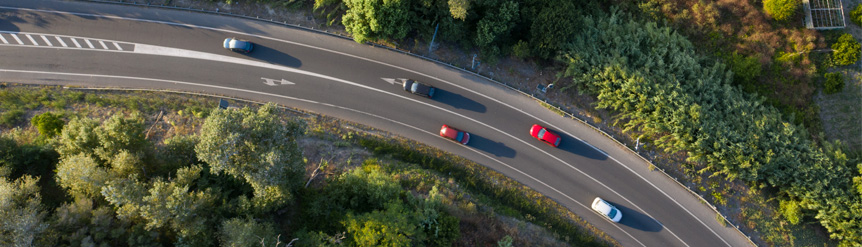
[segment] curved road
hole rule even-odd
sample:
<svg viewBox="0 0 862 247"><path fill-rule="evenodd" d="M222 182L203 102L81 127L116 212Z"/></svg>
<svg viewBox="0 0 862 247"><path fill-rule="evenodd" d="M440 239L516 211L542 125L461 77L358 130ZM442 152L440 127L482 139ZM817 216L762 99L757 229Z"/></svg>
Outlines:
<svg viewBox="0 0 862 247"><path fill-rule="evenodd" d="M646 163L634 154L586 126L547 110L529 98L471 74L409 56L339 38L298 29L241 19L176 11L74 2L0 0L0 80L10 82L182 90L211 93L278 103L337 117L380 128L442 149L478 162L517 180L552 198L610 235L625 246L750 246L748 240L734 229L720 225L714 212L674 182L659 173L649 171ZM589 204L598 195L622 209L623 217L621 223L612 223L589 210ZM416 79L439 87L438 95L431 100L408 94L397 85L404 78ZM540 123L561 134L564 138L559 148L550 147L529 136L528 129L533 123ZM435 134L444 123L472 133L471 142L467 147L441 139ZM221 40L232 36L248 39L257 44L254 51L247 55L229 52L221 47Z"/></svg>

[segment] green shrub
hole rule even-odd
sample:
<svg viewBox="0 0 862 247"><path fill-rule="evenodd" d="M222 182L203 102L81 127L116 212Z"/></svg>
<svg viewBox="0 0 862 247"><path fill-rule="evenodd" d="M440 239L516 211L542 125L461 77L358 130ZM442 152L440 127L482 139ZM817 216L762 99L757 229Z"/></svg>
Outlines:
<svg viewBox="0 0 862 247"><path fill-rule="evenodd" d="M779 204L781 214L792 224L798 224L801 220L803 215L800 207L799 202L792 200L787 201L781 200Z"/></svg>
<svg viewBox="0 0 862 247"><path fill-rule="evenodd" d="M850 13L851 21L855 24L859 26L862 26L862 4L857 4L857 5Z"/></svg>
<svg viewBox="0 0 862 247"><path fill-rule="evenodd" d="M789 20L797 11L799 4L798 0L763 0L764 9L767 14L776 20L781 21Z"/></svg>
<svg viewBox="0 0 862 247"><path fill-rule="evenodd" d="M31 120L31 125L35 126L41 135L43 135L48 138L51 138L59 134L65 124L65 121L61 119L61 115L49 112L45 112L45 113L35 116Z"/></svg>
<svg viewBox="0 0 862 247"><path fill-rule="evenodd" d="M836 64L840 66L855 64L859 60L860 54L860 49L862 49L862 45L855 40L851 34L846 33L839 37L838 41L830 46L833 50L833 58Z"/></svg>
<svg viewBox="0 0 862 247"><path fill-rule="evenodd" d="M831 94L836 93L842 91L844 86L844 79L842 74L838 72L832 73L825 73L826 81L824 84L824 93Z"/></svg>
<svg viewBox="0 0 862 247"><path fill-rule="evenodd" d="M24 115L24 111L19 109L13 109L0 113L0 125L2 125L8 127L12 127L21 121L21 119Z"/></svg>
<svg viewBox="0 0 862 247"><path fill-rule="evenodd" d="M517 44L515 44L512 48L512 55L519 58L523 59L530 56L530 48L528 43L522 40L519 40Z"/></svg>

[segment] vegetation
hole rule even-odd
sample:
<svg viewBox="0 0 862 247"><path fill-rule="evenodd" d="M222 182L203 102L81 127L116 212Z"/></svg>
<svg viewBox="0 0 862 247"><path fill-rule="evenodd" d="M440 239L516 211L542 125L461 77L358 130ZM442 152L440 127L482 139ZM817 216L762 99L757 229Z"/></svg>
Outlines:
<svg viewBox="0 0 862 247"><path fill-rule="evenodd" d="M825 76L826 80L824 84L824 93L831 94L841 92L843 89L845 84L843 76L840 72L834 72L830 73L826 73Z"/></svg>
<svg viewBox="0 0 862 247"><path fill-rule="evenodd" d="M60 133L51 138L35 127L44 120L33 121L30 129L4 129L0 137L0 198L6 199L0 211L0 244L23 246L231 246L284 245L292 241L294 246L452 246L489 245L498 242L504 233L476 237L472 227L477 218L489 225L497 225L495 209L517 217L537 213L536 209L566 210L535 192L475 163L467 164L470 169L445 177L439 174L465 169L457 162L438 158L447 156L426 147L418 149L372 135L351 133L339 128L316 131L330 123L307 118L289 117L272 104L253 109L213 110L206 119L195 120L195 114L166 114L163 121L146 120L153 112L140 112L136 105L118 101L120 108L90 108L87 95L66 103L76 107L38 115L58 118ZM386 145L378 155L360 154L361 166L350 166L351 158L337 170L327 163L319 168L329 175L306 182L307 159L300 144L312 138L333 139L348 149ZM574 224L585 224L575 216L549 212L538 219L527 218L537 223L550 222L553 230L578 246L602 246L609 242L600 242ZM486 191L510 191L506 199L489 197L495 194L484 191L462 192L458 184L481 183ZM166 110L190 112L189 107L170 104L170 97L158 96ZM34 91L15 86L5 91L11 95L26 95ZM60 95L73 92L47 89L35 94ZM419 163L444 164L450 170L433 170L441 166L418 167ZM115 97L101 93L100 98L134 99L136 94ZM97 112L109 113L107 120L85 116ZM527 244L530 239L523 236L514 238L516 244ZM495 184L475 178L492 178L506 185ZM185 128L179 123L198 124L200 128ZM169 126L155 134L149 131ZM472 229L461 229L462 221ZM543 204L530 206L538 200Z"/></svg>
<svg viewBox="0 0 862 247"><path fill-rule="evenodd" d="M850 13L851 22L857 25L858 26L862 26L862 4L858 4L850 11L849 15Z"/></svg>
<svg viewBox="0 0 862 247"><path fill-rule="evenodd" d="M763 0L763 7L766 13L776 20L780 21L784 21L788 20L797 13L797 10L800 4L798 0Z"/></svg>
<svg viewBox="0 0 862 247"><path fill-rule="evenodd" d="M729 85L731 78L722 64L710 63L695 55L693 44L668 28L659 27L654 23L639 23L622 14L613 13L608 16L586 17L583 30L571 44L562 61L568 65L564 75L573 78L569 87L577 87L598 96L597 107L615 109L623 123L625 130L636 131L643 137L654 140L657 147L672 153L684 151L688 153L688 161L705 165L707 170L734 180L744 181L756 187L769 187L778 189L779 195L803 202L801 206L831 232L832 237L847 245L862 241L862 226L854 223L862 220L862 216L850 212L862 206L862 195L849 191L851 178L859 175L848 169L859 160L850 160L838 145L828 145L823 149L808 140L808 133L794 124L785 122L775 109Z"/></svg>
<svg viewBox="0 0 862 247"><path fill-rule="evenodd" d="M841 66L855 64L859 59L862 52L862 46L850 33L846 33L841 35L837 42L832 45L832 49L834 50L833 58L834 58L836 64Z"/></svg>

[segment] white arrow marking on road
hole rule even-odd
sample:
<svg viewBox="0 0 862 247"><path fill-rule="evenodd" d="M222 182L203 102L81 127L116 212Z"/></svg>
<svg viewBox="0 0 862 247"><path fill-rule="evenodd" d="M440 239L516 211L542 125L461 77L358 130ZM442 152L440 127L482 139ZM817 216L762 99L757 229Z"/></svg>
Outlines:
<svg viewBox="0 0 862 247"><path fill-rule="evenodd" d="M272 79L261 77L261 79L265 80L264 84L266 84L270 86L283 85L287 84L288 85L295 85L295 83L290 82L285 79L281 79L281 81L277 81L274 79ZM276 82L280 82L280 84L276 84Z"/></svg>

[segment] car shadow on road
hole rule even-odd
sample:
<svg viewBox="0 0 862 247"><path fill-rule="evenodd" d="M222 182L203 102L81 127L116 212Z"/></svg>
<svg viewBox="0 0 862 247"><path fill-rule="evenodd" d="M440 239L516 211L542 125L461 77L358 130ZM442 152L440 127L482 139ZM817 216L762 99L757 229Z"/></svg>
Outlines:
<svg viewBox="0 0 862 247"><path fill-rule="evenodd" d="M637 211L610 201L608 201L614 205L622 212L623 216L619 223L632 228L639 230L650 232L658 232L662 230L663 226L656 220L648 216Z"/></svg>
<svg viewBox="0 0 862 247"><path fill-rule="evenodd" d="M607 160L607 155L590 146L586 143L582 141L565 135L561 135L562 140L560 144L559 149L578 155L588 158L596 160Z"/></svg>
<svg viewBox="0 0 862 247"><path fill-rule="evenodd" d="M294 68L299 68L302 66L302 62L298 59L279 50L275 49L255 43L252 53L245 54L250 57L274 64L281 65Z"/></svg>
<svg viewBox="0 0 862 247"><path fill-rule="evenodd" d="M516 151L512 148L508 147L502 142L497 142L471 133L470 141L468 145L472 147L480 150L485 151L498 157L503 157L512 158L516 155Z"/></svg>
<svg viewBox="0 0 862 247"><path fill-rule="evenodd" d="M485 113L487 109L484 105L462 95L437 88L434 96L434 100L443 103L447 104L458 109L463 109L480 113Z"/></svg>

